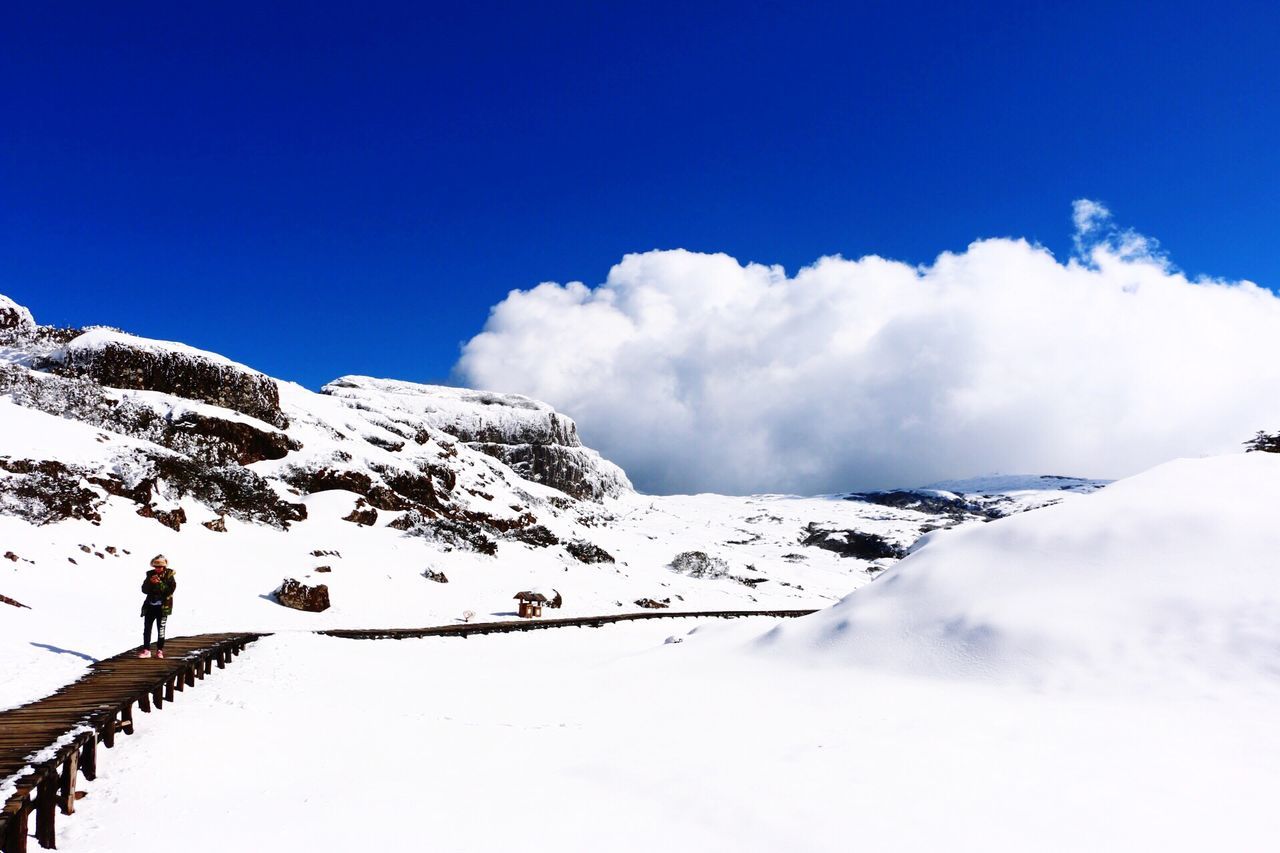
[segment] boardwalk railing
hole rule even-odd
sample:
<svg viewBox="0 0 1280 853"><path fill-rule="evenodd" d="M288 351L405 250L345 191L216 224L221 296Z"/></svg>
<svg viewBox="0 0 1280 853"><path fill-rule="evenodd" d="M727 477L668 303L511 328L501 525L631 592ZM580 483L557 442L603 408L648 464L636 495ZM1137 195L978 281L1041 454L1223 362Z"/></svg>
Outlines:
<svg viewBox="0 0 1280 853"><path fill-rule="evenodd" d="M35 812L35 838L42 847L56 848L56 816L75 812L77 775L91 781L96 777L97 745L113 748L117 732L132 735L134 705L145 714L162 706L217 668L223 668L260 634L204 634L168 640L165 659L138 659L136 650L95 663L83 678L38 701L0 713L0 852L24 853L27 848L30 815Z"/></svg>
<svg viewBox="0 0 1280 853"><path fill-rule="evenodd" d="M809 615L816 611L810 609L786 609L780 610L694 611L671 611L661 610L581 617L493 622L466 623L418 628L370 629L333 629L314 632L322 635L353 639L402 639L441 636L462 636L520 632L565 627L600 627L606 624L655 619L686 618L728 618L761 617L791 618Z"/></svg>
<svg viewBox="0 0 1280 853"><path fill-rule="evenodd" d="M44 698L0 714L0 853L26 853L31 813L35 814L35 839L44 848L56 848L56 819L58 812L69 815L75 811L77 777L81 774L90 782L96 777L97 745L113 748L117 732L132 735L134 705L143 713L158 709L217 668L223 668L249 644L265 635L257 633L202 634L167 640L165 659L138 659L135 650L94 664L83 678ZM393 639L519 632L564 627L600 627L607 624L654 619L694 618L795 617L809 615L814 610L754 610L675 612L665 610L595 616L460 624L418 628L380 629L337 629L315 632L330 636L357 639Z"/></svg>

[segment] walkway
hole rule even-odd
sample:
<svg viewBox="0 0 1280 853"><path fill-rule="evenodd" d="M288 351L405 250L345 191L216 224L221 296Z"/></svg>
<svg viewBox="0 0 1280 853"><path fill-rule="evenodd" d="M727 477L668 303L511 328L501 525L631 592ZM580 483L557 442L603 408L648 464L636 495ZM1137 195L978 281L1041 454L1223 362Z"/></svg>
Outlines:
<svg viewBox="0 0 1280 853"><path fill-rule="evenodd" d="M76 790L79 775L92 782L96 775L97 745L113 748L117 732L133 734L134 707L146 714L175 700L176 695L232 661L247 645L265 634L228 632L167 639L165 659L138 659L136 649L92 665L84 677L47 697L0 714L0 853L25 853L30 835L30 816L35 813L35 840L43 847L56 848L56 814L73 814L76 800L85 794ZM673 612L664 610L598 616L474 623L406 629L335 629L316 632L325 635L356 639L389 639L519 632L564 627L597 627L616 622L679 618L799 617L814 610L713 611Z"/></svg>

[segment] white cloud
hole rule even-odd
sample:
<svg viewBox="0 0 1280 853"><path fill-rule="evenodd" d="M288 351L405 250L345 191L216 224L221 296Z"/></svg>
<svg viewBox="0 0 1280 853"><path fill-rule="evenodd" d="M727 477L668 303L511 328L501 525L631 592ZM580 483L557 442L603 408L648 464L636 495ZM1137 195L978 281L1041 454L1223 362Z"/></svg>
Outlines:
<svg viewBox="0 0 1280 853"><path fill-rule="evenodd" d="M599 286L547 283L510 295L493 308L485 330L466 345L457 372L472 386L522 392L549 402L578 419L585 440L625 467L640 488L651 491L822 492L914 484L993 471L1121 476L1175 456L1234 449L1257 429L1280 427L1280 297L1249 282L1189 281L1156 254L1154 241L1115 228L1104 205L1082 200L1074 205L1078 257L1060 263L1048 251L1021 240L985 239L922 268L871 256L852 261L828 256L788 278L782 269L680 250L627 255Z"/></svg>

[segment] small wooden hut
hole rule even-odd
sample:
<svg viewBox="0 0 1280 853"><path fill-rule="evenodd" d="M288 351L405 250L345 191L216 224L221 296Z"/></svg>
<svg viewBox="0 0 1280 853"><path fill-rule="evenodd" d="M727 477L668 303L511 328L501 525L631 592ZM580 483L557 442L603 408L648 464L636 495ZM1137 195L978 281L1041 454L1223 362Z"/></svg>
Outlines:
<svg viewBox="0 0 1280 853"><path fill-rule="evenodd" d="M521 618L533 618L542 616L542 607L548 600L546 596L540 592L532 591L520 591L513 598L519 601L518 614Z"/></svg>

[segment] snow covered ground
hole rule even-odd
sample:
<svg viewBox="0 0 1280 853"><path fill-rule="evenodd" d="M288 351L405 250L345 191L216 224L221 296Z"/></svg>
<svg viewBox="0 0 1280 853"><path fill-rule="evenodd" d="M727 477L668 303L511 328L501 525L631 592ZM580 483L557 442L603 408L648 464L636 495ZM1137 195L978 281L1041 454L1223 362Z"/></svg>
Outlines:
<svg viewBox="0 0 1280 853"><path fill-rule="evenodd" d="M776 851L921 850L1262 850L1280 833L1280 814L1272 804L1280 763L1280 735L1272 724L1275 695L1126 700L899 676L791 655L781 659L745 651L771 622L704 623L682 620L474 638L367 642L291 634L261 640L230 667L165 710L140 718L137 734L106 755L74 818L60 822L59 850L133 853L161 839L183 851L444 850Z"/></svg>
<svg viewBox="0 0 1280 853"><path fill-rule="evenodd" d="M842 851L847 850L1267 850L1280 830L1273 794L1280 786L1280 665L1280 589L1273 557L1280 545L1270 514L1280 497L1280 457L1254 454L1173 462L1079 500L939 535L836 606L799 620L675 621L460 639L352 641L288 631L258 642L230 668L161 713L141 718L137 734L102 760L99 778L58 841L63 850L132 851L156 838L181 839L183 850L500 850Z"/></svg>

